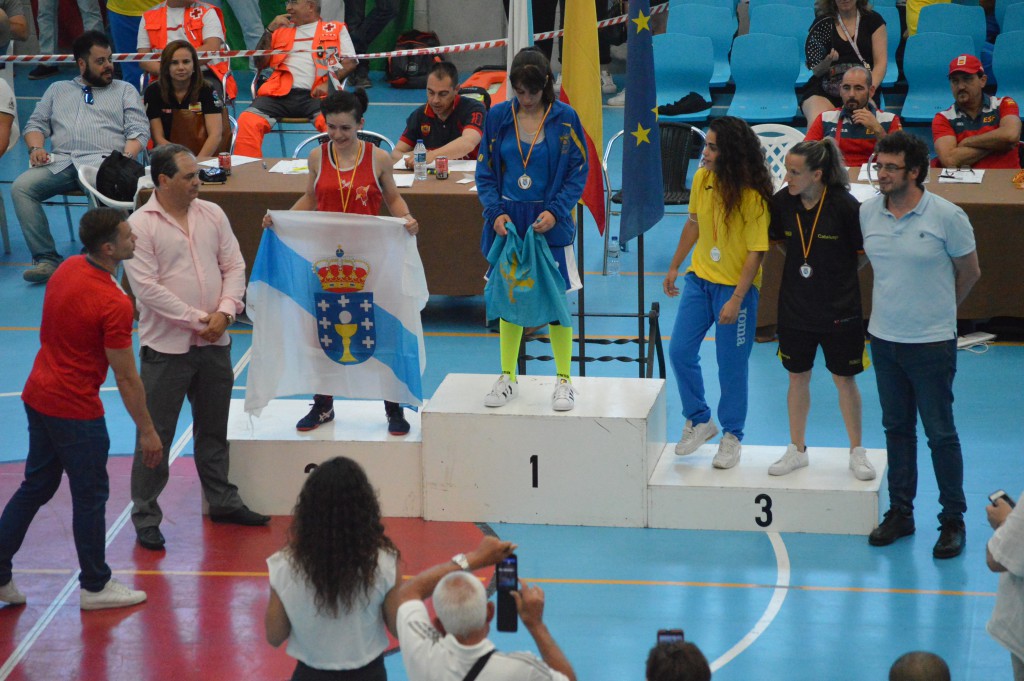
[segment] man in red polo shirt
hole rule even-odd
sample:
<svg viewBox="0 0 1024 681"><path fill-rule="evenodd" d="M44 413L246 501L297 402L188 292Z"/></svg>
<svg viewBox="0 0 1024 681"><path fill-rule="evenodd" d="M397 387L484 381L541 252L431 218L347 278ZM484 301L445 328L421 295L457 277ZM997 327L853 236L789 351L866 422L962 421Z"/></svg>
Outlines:
<svg viewBox="0 0 1024 681"><path fill-rule="evenodd" d="M991 168L1020 169L1018 147L1021 131L1021 121L1017 102L1010 97L987 96L982 92L988 80L978 57L964 54L953 58L949 68L949 79L955 103L949 108L935 115L932 125L934 146L940 166L948 168L969 167L982 169Z"/></svg>
<svg viewBox="0 0 1024 681"><path fill-rule="evenodd" d="M412 151L418 139L422 139L427 150L427 162L431 163L439 156L446 156L450 159L476 159L486 111L482 103L469 97L461 97L458 93L458 73L456 67L449 62L437 62L431 67L426 84L427 105L416 109L408 117L406 127L391 155L396 161L404 157L406 167L411 169L413 165Z"/></svg>

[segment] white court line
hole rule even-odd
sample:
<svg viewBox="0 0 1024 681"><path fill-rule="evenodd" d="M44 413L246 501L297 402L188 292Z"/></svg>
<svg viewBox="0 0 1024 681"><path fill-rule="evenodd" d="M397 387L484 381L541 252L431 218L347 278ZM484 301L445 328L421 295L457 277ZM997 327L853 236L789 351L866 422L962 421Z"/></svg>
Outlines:
<svg viewBox="0 0 1024 681"><path fill-rule="evenodd" d="M51 603L23 640L18 645L0 669L0 681L5 681L24 657L77 587L80 570L76 570L57 596ZM108 530L106 536L105 547L109 547L113 541L129 520L132 506L130 501ZM174 462L192 438L193 433L191 423L170 450L168 466ZM251 348L244 353L234 368L234 375L236 379L248 364L251 358Z"/></svg>
<svg viewBox="0 0 1024 681"><path fill-rule="evenodd" d="M712 674L731 661L756 641L759 636L766 630L779 612L788 592L791 574L788 552L780 535L776 532L766 534L771 542L775 554L777 565L777 579L775 589L768 605L761 617L751 630L738 642L710 665Z"/></svg>

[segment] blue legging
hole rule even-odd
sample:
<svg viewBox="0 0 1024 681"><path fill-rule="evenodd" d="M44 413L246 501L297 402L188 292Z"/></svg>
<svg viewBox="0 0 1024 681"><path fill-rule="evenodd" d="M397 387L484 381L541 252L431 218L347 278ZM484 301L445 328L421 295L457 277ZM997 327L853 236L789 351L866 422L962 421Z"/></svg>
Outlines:
<svg viewBox="0 0 1024 681"><path fill-rule="evenodd" d="M669 357L677 382L685 417L695 425L711 420L711 411L706 401L699 351L706 334L712 325L716 326L715 341L721 396L718 408L718 418L724 432L733 434L737 439L742 441L748 402L748 362L754 341L759 293L756 287L751 286L742 302L737 323L720 326L717 322L719 312L735 291L735 286L714 284L690 272L685 275L681 299L669 347Z"/></svg>

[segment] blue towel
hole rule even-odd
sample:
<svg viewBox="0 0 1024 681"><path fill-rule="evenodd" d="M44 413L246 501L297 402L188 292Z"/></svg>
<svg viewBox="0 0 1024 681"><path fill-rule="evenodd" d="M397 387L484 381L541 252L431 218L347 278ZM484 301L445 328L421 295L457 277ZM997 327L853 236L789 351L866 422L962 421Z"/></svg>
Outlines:
<svg viewBox="0 0 1024 681"><path fill-rule="evenodd" d="M500 319L525 327L534 327L556 322L564 326L571 326L571 318L565 293L565 282L543 235L527 229L525 238L520 238L511 222L507 226L508 236L496 238L486 258L491 266L484 292L488 322Z"/></svg>

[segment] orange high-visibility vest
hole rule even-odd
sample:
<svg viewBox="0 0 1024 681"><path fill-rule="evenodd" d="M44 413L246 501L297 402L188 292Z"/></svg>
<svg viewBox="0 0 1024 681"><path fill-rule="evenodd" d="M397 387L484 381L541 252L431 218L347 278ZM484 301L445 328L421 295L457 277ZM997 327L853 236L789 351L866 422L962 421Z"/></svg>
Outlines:
<svg viewBox="0 0 1024 681"><path fill-rule="evenodd" d="M348 30L343 22L330 22L318 21L312 45L311 57L315 66L313 90L328 80L328 62L333 59L341 62L341 51L340 38L342 31ZM257 96L285 96L292 90L293 76L285 63L288 54L276 54L271 56L268 66L274 70L272 76L258 89ZM291 51L294 45L296 32L296 27L282 27L273 32L271 49Z"/></svg>
<svg viewBox="0 0 1024 681"><path fill-rule="evenodd" d="M222 30L226 33L222 14L219 8L204 2L195 2L186 8L183 17L183 29L189 43L198 50L202 50L203 42L203 23L206 12L213 11L217 14ZM152 48L163 49L168 44L167 9L166 3L162 3L155 8L144 13L143 17ZM237 95L237 86L233 77L229 70L229 62L225 60L218 63L207 63L208 68L225 84L225 98L233 101Z"/></svg>

